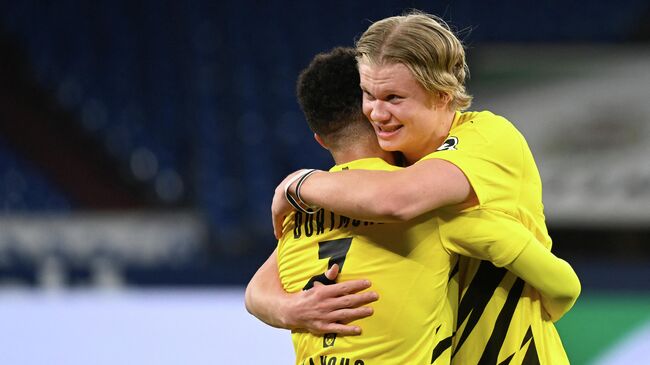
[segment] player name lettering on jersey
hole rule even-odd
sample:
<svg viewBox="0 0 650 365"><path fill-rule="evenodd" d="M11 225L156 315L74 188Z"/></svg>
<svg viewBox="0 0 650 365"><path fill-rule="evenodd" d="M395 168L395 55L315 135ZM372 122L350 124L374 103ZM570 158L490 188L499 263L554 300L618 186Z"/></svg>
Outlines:
<svg viewBox="0 0 650 365"><path fill-rule="evenodd" d="M298 239L304 236L309 237L332 231L335 229L345 229L363 226L368 226L382 223L357 220L341 215L336 214L322 209L313 214L304 214L301 212L295 212L293 234L294 239Z"/></svg>
<svg viewBox="0 0 650 365"><path fill-rule="evenodd" d="M322 355L316 360L310 358L302 363L305 365L365 365L364 360L358 359L353 359L345 357L341 357Z"/></svg>

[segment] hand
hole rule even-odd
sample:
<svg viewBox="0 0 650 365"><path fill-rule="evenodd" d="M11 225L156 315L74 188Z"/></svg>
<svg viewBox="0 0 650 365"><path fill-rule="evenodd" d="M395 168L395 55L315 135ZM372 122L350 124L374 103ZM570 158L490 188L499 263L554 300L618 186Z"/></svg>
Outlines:
<svg viewBox="0 0 650 365"><path fill-rule="evenodd" d="M374 309L363 306L377 300L379 296L373 291L358 293L370 287L370 282L366 280L353 280L330 285L326 285L316 282L313 288L292 295L285 317L287 327L310 332L314 334L335 333L343 335L360 335L361 327L348 325L347 323L372 315ZM338 274L338 265L334 264L325 274L328 279L334 280Z"/></svg>
<svg viewBox="0 0 650 365"><path fill-rule="evenodd" d="M288 202L285 197L284 187L287 182L296 175L302 172L304 170L298 170L286 177L276 188L272 202L271 212L275 238L280 239L283 232L283 225L285 217L291 212L293 211L293 207Z"/></svg>

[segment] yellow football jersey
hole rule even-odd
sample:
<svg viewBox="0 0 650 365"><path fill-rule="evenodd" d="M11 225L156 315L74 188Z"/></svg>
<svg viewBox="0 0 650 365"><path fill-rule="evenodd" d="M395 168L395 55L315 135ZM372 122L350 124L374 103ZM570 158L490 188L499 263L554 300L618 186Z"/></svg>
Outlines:
<svg viewBox="0 0 650 365"><path fill-rule="evenodd" d="M295 213L286 218L283 237L278 244L278 263L281 282L289 293L311 288L315 278L321 278L328 267L338 262L341 270L337 280L366 279L372 281L372 289L379 294L379 300L371 304L374 310L373 316L353 322L364 330L360 336L313 335L309 333L293 333L292 337L296 353L296 364L344 364L348 365L375 364L449 364L451 353L451 337L453 329L453 314L447 298L447 289L451 268L457 263L457 256L444 248L439 237L438 220L433 214L427 214L405 223L383 224L352 219L323 210L311 215ZM392 170L396 168L377 158L370 158L336 166L331 171L350 169ZM354 189L364 189L357 185Z"/></svg>
<svg viewBox="0 0 650 365"><path fill-rule="evenodd" d="M546 228L542 202L541 180L531 152L523 136L505 119L486 111L476 112L456 113L448 138L440 148L422 159L438 158L449 161L461 169L467 177L478 197L479 204L458 215L441 210L438 215L441 239L452 251L482 259L459 258L459 268L449 286L459 285L458 293L450 292L452 305L458 295L456 315L457 328L453 341L452 364L568 364L568 359L554 325L543 313L539 292L502 267L512 261L528 240L525 234L512 234L521 223L544 247L551 248L551 241ZM500 231L494 231L495 222L499 223Z"/></svg>

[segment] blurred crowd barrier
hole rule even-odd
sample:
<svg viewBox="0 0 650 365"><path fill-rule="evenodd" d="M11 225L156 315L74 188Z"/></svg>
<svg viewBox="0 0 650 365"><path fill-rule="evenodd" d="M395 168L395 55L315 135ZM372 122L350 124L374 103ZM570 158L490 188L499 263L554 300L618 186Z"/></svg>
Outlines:
<svg viewBox="0 0 650 365"><path fill-rule="evenodd" d="M571 227L650 227L650 139L650 47L643 45L503 45L484 46L472 51L471 67L473 80L470 87L475 96L474 109L487 109L504 116L514 123L525 136L535 156L543 181L545 212L550 226Z"/></svg>
<svg viewBox="0 0 650 365"><path fill-rule="evenodd" d="M197 264L205 254L208 235L206 224L196 214L185 212L163 213L111 213L87 213L55 214L7 215L0 217L0 286L9 287L35 286L47 289L60 289L70 286L91 286L101 288L116 288L127 284L127 272L135 270L171 270Z"/></svg>

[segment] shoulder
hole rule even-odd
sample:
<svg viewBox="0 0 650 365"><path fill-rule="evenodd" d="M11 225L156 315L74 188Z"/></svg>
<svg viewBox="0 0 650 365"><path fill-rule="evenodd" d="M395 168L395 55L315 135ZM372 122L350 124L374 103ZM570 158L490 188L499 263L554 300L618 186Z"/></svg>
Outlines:
<svg viewBox="0 0 650 365"><path fill-rule="evenodd" d="M483 111L479 112L466 112L461 114L460 119L460 123L454 128L451 130L476 129L487 132L492 131L504 132L503 131L517 132L516 128L509 120L502 116L493 113L489 111Z"/></svg>
<svg viewBox="0 0 650 365"><path fill-rule="evenodd" d="M512 123L504 117L493 113L489 111L483 111L479 112L465 112L460 114L459 121L450 130L449 136L457 138L459 143L461 139L469 140L473 143L488 144L507 144L520 143L522 140L522 135Z"/></svg>

